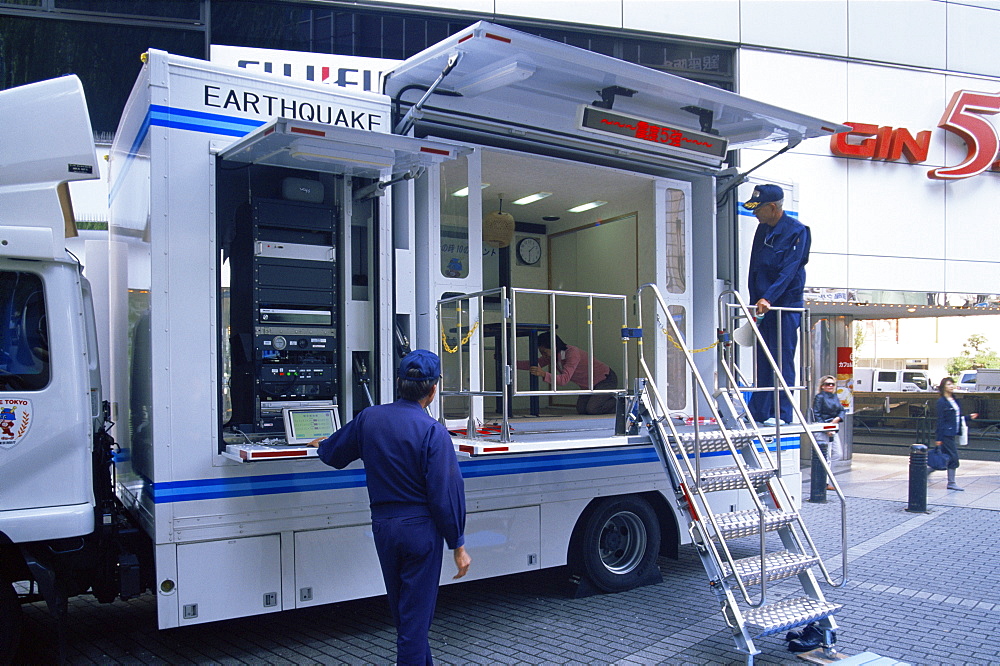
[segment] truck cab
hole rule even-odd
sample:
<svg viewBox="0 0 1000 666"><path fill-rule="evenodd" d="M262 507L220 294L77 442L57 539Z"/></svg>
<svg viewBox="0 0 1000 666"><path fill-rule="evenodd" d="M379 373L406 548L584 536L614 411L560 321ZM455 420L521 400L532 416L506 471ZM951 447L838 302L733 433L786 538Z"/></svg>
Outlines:
<svg viewBox="0 0 1000 666"><path fill-rule="evenodd" d="M18 599L11 582L38 577L44 572L87 565L73 555L94 531L101 490L109 494L108 458L103 458L106 485L95 494L95 436L103 426L102 397L91 289L78 259L65 249L65 238L75 234L68 182L98 177L98 164L86 104L78 77L69 76L1 92L0 123L4 132L4 150L0 165L0 477L0 597L4 610L0 627L0 656L16 637Z"/></svg>

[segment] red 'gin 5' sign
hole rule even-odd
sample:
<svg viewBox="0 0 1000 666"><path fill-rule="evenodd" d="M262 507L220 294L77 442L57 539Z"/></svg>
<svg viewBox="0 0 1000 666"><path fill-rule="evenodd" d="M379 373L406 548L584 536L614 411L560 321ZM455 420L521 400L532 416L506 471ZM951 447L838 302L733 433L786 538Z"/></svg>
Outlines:
<svg viewBox="0 0 1000 666"><path fill-rule="evenodd" d="M994 125L984 118L980 114L992 115L1000 112L1000 93L990 93L962 90L954 94L940 121L939 126L961 137L966 143L968 150L965 160L956 166L933 169L928 172L928 177L934 179L959 179L977 175L988 169L1000 156L1000 138Z"/></svg>

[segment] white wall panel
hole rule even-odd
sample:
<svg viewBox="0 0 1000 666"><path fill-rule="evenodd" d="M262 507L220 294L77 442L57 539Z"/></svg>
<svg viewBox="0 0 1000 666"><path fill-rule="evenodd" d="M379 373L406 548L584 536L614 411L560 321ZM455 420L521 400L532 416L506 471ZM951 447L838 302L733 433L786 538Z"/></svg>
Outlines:
<svg viewBox="0 0 1000 666"><path fill-rule="evenodd" d="M841 120L845 121L908 129L915 138L919 131L931 130L932 134L926 169L943 165L945 157L945 133L937 129L937 125L950 97L947 88L945 75L877 65L850 63L848 67L848 87L849 95L847 115ZM899 163L907 163L904 156Z"/></svg>
<svg viewBox="0 0 1000 666"><path fill-rule="evenodd" d="M953 293L997 293L997 279L998 267L996 262L990 262L949 261L946 265L946 291Z"/></svg>
<svg viewBox="0 0 1000 666"><path fill-rule="evenodd" d="M946 188L946 251L945 256L951 260L955 259L993 262L992 274L988 275L992 293L1000 293L1000 245L997 231L1000 203L1000 175L988 172L975 177L937 184Z"/></svg>
<svg viewBox="0 0 1000 666"><path fill-rule="evenodd" d="M849 57L936 68L945 68L946 34L946 4L933 0L849 0Z"/></svg>
<svg viewBox="0 0 1000 666"><path fill-rule="evenodd" d="M798 197L798 209L802 223L810 227L812 235L812 250L833 253L846 253L849 247L845 208L848 197L848 167L845 160L837 160L826 157L798 153L798 148L781 156L754 172L754 179L778 182L793 182L797 185ZM742 163L744 169L750 168L768 156L763 150L742 150Z"/></svg>
<svg viewBox="0 0 1000 666"><path fill-rule="evenodd" d="M620 2L603 0L495 0L495 14L551 20L598 26L622 28L622 8Z"/></svg>
<svg viewBox="0 0 1000 666"><path fill-rule="evenodd" d="M848 0L815 0L790 2L782 0L741 0L741 36L743 44L789 49L807 52L847 56L847 16Z"/></svg>
<svg viewBox="0 0 1000 666"><path fill-rule="evenodd" d="M1000 10L1000 0L946 0L949 4L956 5L974 6L977 7L991 9Z"/></svg>
<svg viewBox="0 0 1000 666"><path fill-rule="evenodd" d="M623 0L623 22L626 29L642 30L702 39L735 42L740 41L740 0Z"/></svg>
<svg viewBox="0 0 1000 666"><path fill-rule="evenodd" d="M1000 75L1000 29L1000 2L996 2L995 10L950 3L947 7L947 68L952 71L956 71L994 75Z"/></svg>
<svg viewBox="0 0 1000 666"><path fill-rule="evenodd" d="M853 254L848 258L848 288L855 289L894 290L907 291L943 291L945 286L945 264L943 260L873 256L864 256Z"/></svg>
<svg viewBox="0 0 1000 666"><path fill-rule="evenodd" d="M823 247L816 242L814 235L813 249L810 254L810 258L806 268L806 288L816 287L823 288L843 288L849 284L848 265L848 256L843 254L835 254L819 251ZM810 225L814 231L816 229Z"/></svg>
<svg viewBox="0 0 1000 666"><path fill-rule="evenodd" d="M944 191L927 180L923 167L864 160L848 160L848 200L845 212L849 221L849 235L848 250L851 254L908 257L945 258L945 237L943 220L945 219Z"/></svg>
<svg viewBox="0 0 1000 666"><path fill-rule="evenodd" d="M739 91L741 95L834 122L842 122L848 116L848 64L844 62L811 57L807 57L742 48L739 53ZM795 151L829 155L829 138L805 141Z"/></svg>

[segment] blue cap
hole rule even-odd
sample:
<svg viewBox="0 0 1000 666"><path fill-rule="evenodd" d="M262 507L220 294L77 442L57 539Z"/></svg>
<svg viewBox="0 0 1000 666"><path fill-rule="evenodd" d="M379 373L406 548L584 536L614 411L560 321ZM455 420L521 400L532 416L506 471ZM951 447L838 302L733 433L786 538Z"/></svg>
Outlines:
<svg viewBox="0 0 1000 666"><path fill-rule="evenodd" d="M437 380L441 375L441 365L438 355L430 351L422 349L412 351L401 359L398 370L398 378L419 382L433 380ZM409 376L408 372L413 369L419 370L419 376Z"/></svg>
<svg viewBox="0 0 1000 666"><path fill-rule="evenodd" d="M757 208L760 204L764 204L783 200L783 191L781 187L771 184L764 184L755 187L751 198L743 204L744 208L751 211Z"/></svg>

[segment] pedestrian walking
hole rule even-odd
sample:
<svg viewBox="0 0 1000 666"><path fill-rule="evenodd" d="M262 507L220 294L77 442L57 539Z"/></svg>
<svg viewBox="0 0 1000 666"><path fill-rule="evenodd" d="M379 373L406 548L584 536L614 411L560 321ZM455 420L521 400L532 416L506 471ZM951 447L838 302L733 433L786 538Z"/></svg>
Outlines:
<svg viewBox="0 0 1000 666"><path fill-rule="evenodd" d="M948 456L947 473L948 482L947 489L955 491L965 491L956 483L956 471L959 466L959 459L956 438L960 433L963 426L963 418L959 403L954 397L955 383L953 378L946 377L940 381L938 389L940 396L936 404L936 428L935 443ZM974 419L979 415L973 412L970 417Z"/></svg>

